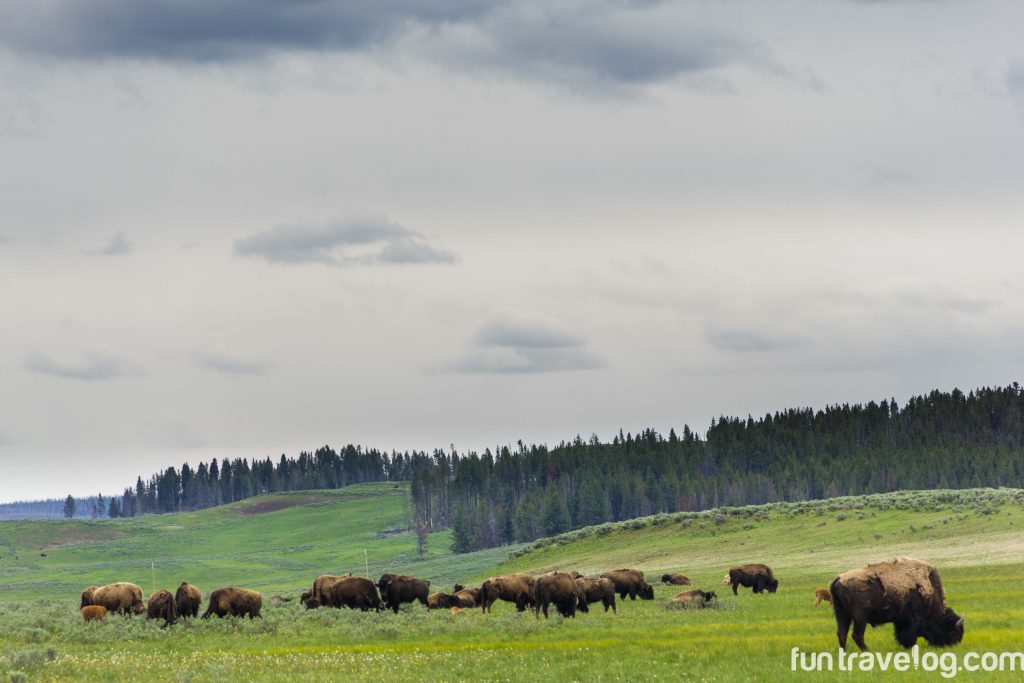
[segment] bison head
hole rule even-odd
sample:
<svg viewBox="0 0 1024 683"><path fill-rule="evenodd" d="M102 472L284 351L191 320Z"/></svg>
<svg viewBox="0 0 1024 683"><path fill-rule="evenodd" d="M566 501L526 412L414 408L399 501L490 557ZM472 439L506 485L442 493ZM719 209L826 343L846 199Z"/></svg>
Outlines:
<svg viewBox="0 0 1024 683"><path fill-rule="evenodd" d="M704 598L705 603L710 602L717 599L716 592L710 591L705 593Z"/></svg>
<svg viewBox="0 0 1024 683"><path fill-rule="evenodd" d="M453 593L457 593L465 588L462 584L456 583L453 587Z"/></svg>
<svg viewBox="0 0 1024 683"><path fill-rule="evenodd" d="M779 583L777 579L772 578L766 585L768 592L774 594L777 590Z"/></svg>
<svg viewBox="0 0 1024 683"><path fill-rule="evenodd" d="M319 599L310 597L303 601L303 603L307 609L316 609L320 607L321 603Z"/></svg>
<svg viewBox="0 0 1024 683"><path fill-rule="evenodd" d="M937 620L929 620L922 629L922 634L930 645L941 647L954 645L962 641L964 633L964 618L958 615L950 607L945 607L941 617Z"/></svg>
<svg viewBox="0 0 1024 683"><path fill-rule="evenodd" d="M663 574L661 578L661 582L667 584L671 583L671 575L669 574Z"/></svg>
<svg viewBox="0 0 1024 683"><path fill-rule="evenodd" d="M654 600L654 592L653 587L645 582L642 582L639 588L638 593L639 597L643 600Z"/></svg>

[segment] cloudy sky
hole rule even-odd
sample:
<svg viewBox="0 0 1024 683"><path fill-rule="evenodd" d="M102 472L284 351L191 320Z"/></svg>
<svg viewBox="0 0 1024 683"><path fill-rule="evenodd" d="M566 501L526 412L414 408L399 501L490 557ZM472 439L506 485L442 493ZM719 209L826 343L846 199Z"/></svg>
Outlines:
<svg viewBox="0 0 1024 683"><path fill-rule="evenodd" d="M349 441L387 449L476 449L523 440L534 443L688 424L701 431L718 414L760 415L784 407L860 401L1020 381L1024 347L1024 51L1020 39L1024 8L1017 0L542 1L404 0L348 1L0 0L0 500L116 491L161 467L219 457L265 457Z"/></svg>

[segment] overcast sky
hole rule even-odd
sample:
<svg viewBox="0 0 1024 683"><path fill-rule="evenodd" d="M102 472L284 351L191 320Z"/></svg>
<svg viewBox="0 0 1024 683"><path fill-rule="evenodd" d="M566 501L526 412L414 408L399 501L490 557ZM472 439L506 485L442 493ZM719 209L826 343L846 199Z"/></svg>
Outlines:
<svg viewBox="0 0 1024 683"><path fill-rule="evenodd" d="M588 1L354 0L348 1L0 0L0 500L115 492L160 468L217 457L263 457L352 442L384 449L483 448L517 441L543 442L689 424L702 433L714 416L877 399L1019 381L1024 350L1024 6L1018 0Z"/></svg>

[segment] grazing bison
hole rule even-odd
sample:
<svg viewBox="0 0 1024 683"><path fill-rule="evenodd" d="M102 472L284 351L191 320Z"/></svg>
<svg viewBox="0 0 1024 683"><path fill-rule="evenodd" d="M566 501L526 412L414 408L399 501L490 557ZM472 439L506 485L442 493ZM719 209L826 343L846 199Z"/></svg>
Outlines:
<svg viewBox="0 0 1024 683"><path fill-rule="evenodd" d="M576 578L575 580L583 595L583 599L579 606L580 611L589 612L589 603L603 602L605 613L610 607L614 613L616 609L615 594L616 596L615 585L611 579L605 578L594 579L586 578Z"/></svg>
<svg viewBox="0 0 1024 683"><path fill-rule="evenodd" d="M638 595L642 600L654 600L654 594L653 587L646 583L643 572L635 569L619 569L602 573L600 578L607 578L612 581L621 599L625 599L627 595L634 601Z"/></svg>
<svg viewBox="0 0 1024 683"><path fill-rule="evenodd" d="M175 598L168 590L158 590L150 596L147 605L147 619L163 619L165 627L171 625L177 620L178 615Z"/></svg>
<svg viewBox="0 0 1024 683"><path fill-rule="evenodd" d="M124 582L120 582L98 587L90 587L84 590L81 597L81 606L99 605L104 607L110 612L116 612L120 614L139 614L143 613L142 589L136 584Z"/></svg>
<svg viewBox="0 0 1024 683"><path fill-rule="evenodd" d="M816 608L823 602L832 603L831 595L829 589L825 588L816 588L815 591L815 602L814 607Z"/></svg>
<svg viewBox="0 0 1024 683"><path fill-rule="evenodd" d="M183 581L177 589L175 597L176 606L178 615L183 618L194 618L198 616L202 599L200 591L194 586L188 583Z"/></svg>
<svg viewBox="0 0 1024 683"><path fill-rule="evenodd" d="M872 564L845 572L832 581L830 589L840 648L845 650L848 632L852 623L854 641L863 652L868 649L864 641L866 625L875 626L886 623L893 623L896 640L905 648L911 648L922 635L932 646L948 646L961 642L964 632L964 620L945 604L945 593L938 573L932 565L910 558L899 558Z"/></svg>
<svg viewBox="0 0 1024 683"><path fill-rule="evenodd" d="M230 616L246 616L250 618L261 618L262 596L259 592L245 588L227 587L214 590L208 597L208 608L202 616L203 619L208 619L212 614L219 617Z"/></svg>
<svg viewBox="0 0 1024 683"><path fill-rule="evenodd" d="M311 598L306 607L310 608L313 603L327 607L357 609L364 611L373 610L380 611L382 607L382 602L375 585L371 580L364 577L348 575L328 584L323 588L320 599Z"/></svg>
<svg viewBox="0 0 1024 683"><path fill-rule="evenodd" d="M310 592L310 597L314 598L322 604L326 604L323 598L323 594L326 588L341 579L351 577L351 573L344 575L320 575L315 579Z"/></svg>
<svg viewBox="0 0 1024 683"><path fill-rule="evenodd" d="M460 601L453 595L441 592L437 592L432 594L428 595L428 609L449 609L452 607L461 607Z"/></svg>
<svg viewBox="0 0 1024 683"><path fill-rule="evenodd" d="M480 606L485 613L489 612L495 601L500 600L515 603L517 611L521 612L525 611L526 607L534 605L535 592L535 579L527 573L514 573L488 578L482 585L480 591Z"/></svg>
<svg viewBox="0 0 1024 683"><path fill-rule="evenodd" d="M481 588L464 588L459 584L455 584L453 596L457 601L458 606L464 608L473 608L480 605L481 597Z"/></svg>
<svg viewBox="0 0 1024 683"><path fill-rule="evenodd" d="M386 573L379 580L377 585L380 590L381 597L386 607L392 609L393 613L398 613L400 605L407 602L411 603L417 600L424 606L428 606L429 586L431 581L416 578L411 576Z"/></svg>
<svg viewBox="0 0 1024 683"><path fill-rule="evenodd" d="M107 610L105 607L98 605L89 605L79 609L85 622L96 621L101 621L105 619L107 614Z"/></svg>
<svg viewBox="0 0 1024 683"><path fill-rule="evenodd" d="M541 610L548 619L548 608L550 604L554 604L559 612L563 617L570 618L574 617L580 603L586 604L581 589L571 574L562 572L551 572L538 577L535 584L535 615L538 619Z"/></svg>
<svg viewBox="0 0 1024 683"><path fill-rule="evenodd" d="M717 599L717 595L712 591L708 592L698 589L693 589L677 593L670 601L668 607L679 605L687 607L695 607L702 608L708 606L708 604Z"/></svg>
<svg viewBox="0 0 1024 683"><path fill-rule="evenodd" d="M729 571L728 576L734 595L736 595L740 586L752 588L754 593L760 593L767 589L768 593L775 593L778 587L779 582L774 576L771 568L764 564L752 563L733 566Z"/></svg>
<svg viewBox="0 0 1024 683"><path fill-rule="evenodd" d="M691 579L681 574L675 573L662 574L661 581L663 584L676 585L692 585Z"/></svg>

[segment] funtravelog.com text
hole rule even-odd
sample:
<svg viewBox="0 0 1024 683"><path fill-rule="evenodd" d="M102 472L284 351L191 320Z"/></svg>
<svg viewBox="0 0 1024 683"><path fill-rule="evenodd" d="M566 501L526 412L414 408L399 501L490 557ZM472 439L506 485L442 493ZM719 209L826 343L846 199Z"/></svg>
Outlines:
<svg viewBox="0 0 1024 683"><path fill-rule="evenodd" d="M850 652L840 649L835 652L814 652L802 651L798 646L791 649L791 670L795 672L856 672L911 672L915 671L934 672L947 679L956 677L960 672L1024 672L1024 652L968 652L964 653L927 651L923 653L916 644L909 651L895 652Z"/></svg>

